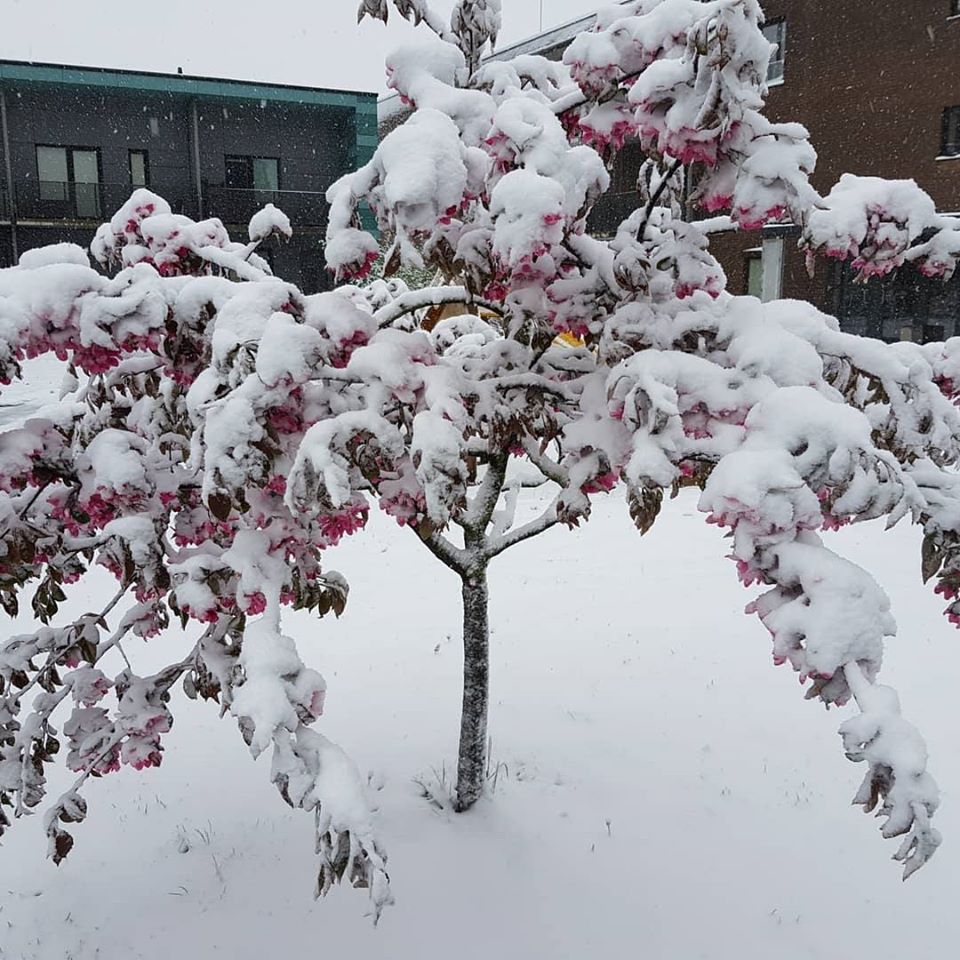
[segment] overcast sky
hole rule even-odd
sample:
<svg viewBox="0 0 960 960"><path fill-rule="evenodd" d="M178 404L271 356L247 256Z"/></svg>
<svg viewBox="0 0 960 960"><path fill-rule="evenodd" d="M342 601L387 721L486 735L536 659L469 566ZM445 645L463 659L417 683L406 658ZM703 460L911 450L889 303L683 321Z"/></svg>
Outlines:
<svg viewBox="0 0 960 960"><path fill-rule="evenodd" d="M0 28L0 58L172 72L182 66L184 73L351 89L384 91L383 63L386 52L411 35L411 28L394 15L388 27L368 20L358 27L356 19L357 0L163 0L159 3L67 0L0 0L4 11ZM503 0L504 22L501 45L518 41L539 31L541 0ZM606 0L542 0L544 29L602 7ZM433 0L436 9L448 14L454 0Z"/></svg>

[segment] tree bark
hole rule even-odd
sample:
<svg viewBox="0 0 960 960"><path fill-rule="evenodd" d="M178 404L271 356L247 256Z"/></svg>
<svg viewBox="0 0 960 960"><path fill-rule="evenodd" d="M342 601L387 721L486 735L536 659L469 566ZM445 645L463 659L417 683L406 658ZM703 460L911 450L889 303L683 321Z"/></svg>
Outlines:
<svg viewBox="0 0 960 960"><path fill-rule="evenodd" d="M464 668L464 679L457 776L454 809L459 812L469 809L482 794L485 780L486 767L489 678L488 591L485 567L465 572L462 576Z"/></svg>

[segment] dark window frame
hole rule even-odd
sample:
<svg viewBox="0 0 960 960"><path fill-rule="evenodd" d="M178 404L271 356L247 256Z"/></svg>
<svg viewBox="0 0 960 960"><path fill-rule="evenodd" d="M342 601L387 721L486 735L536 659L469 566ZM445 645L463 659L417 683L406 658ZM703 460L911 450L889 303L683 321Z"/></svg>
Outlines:
<svg viewBox="0 0 960 960"><path fill-rule="evenodd" d="M100 146L94 146L43 142L34 144L34 159L36 168L38 199L43 202L70 204L77 219L96 219L102 216L103 163ZM65 151L67 181L44 180L41 176L39 153L40 149L53 149ZM93 153L96 159L97 180L93 183L76 180L74 153ZM95 187L89 213L80 210L82 200L90 204L91 197L82 197L81 192L76 189L79 187ZM63 188L59 197L43 196L42 184L60 184Z"/></svg>
<svg viewBox="0 0 960 960"><path fill-rule="evenodd" d="M39 156L38 152L40 148L51 149L59 149L65 151L68 179L66 183L76 183L73 154L76 152L95 153L97 161L97 183L103 185L101 149L96 146L73 145L54 143L34 143L34 158L37 171L37 179L40 183ZM56 182L54 181L41 181L45 182Z"/></svg>
<svg viewBox="0 0 960 960"><path fill-rule="evenodd" d="M281 191L281 162L279 157L258 154L257 155L225 154L224 159L224 186L231 189L242 189L254 191L261 193L272 193ZM254 162L258 160L269 160L276 164L277 185L275 189L256 187L254 177ZM228 170L231 163L242 163L247 167L248 177L243 178L247 181L244 185L229 182L230 178Z"/></svg>
<svg viewBox="0 0 960 960"><path fill-rule="evenodd" d="M960 157L960 104L943 108L940 150L939 155L943 157Z"/></svg>
<svg viewBox="0 0 960 960"><path fill-rule="evenodd" d="M948 19L955 17L960 17L960 0L950 0L950 6L948 15Z"/></svg>
<svg viewBox="0 0 960 960"><path fill-rule="evenodd" d="M149 187L151 181L150 172L149 151L142 148L132 148L128 150L128 174L130 185L136 187ZM133 174L133 157L140 154L143 158L144 178L144 184L135 184Z"/></svg>

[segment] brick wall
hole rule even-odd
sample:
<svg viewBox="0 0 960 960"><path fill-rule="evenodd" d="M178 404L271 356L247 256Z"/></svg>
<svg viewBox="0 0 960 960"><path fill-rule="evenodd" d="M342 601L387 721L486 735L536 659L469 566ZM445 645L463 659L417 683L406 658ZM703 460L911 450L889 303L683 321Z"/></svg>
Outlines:
<svg viewBox="0 0 960 960"><path fill-rule="evenodd" d="M843 172L892 178L913 178L933 197L941 211L960 211L960 159L939 159L944 108L960 104L960 18L950 18L951 0L875 0L869 4L852 0L769 0L763 5L769 21L784 18L787 24L784 83L770 88L766 111L771 120L798 120L808 128L819 158L813 182L818 191L827 192ZM847 303L848 280L836 263L817 263L815 277L809 279L794 240L787 239L782 295L807 299L833 313ZM714 239L711 247L727 271L731 292L746 293L745 251L760 246L760 234L728 234Z"/></svg>

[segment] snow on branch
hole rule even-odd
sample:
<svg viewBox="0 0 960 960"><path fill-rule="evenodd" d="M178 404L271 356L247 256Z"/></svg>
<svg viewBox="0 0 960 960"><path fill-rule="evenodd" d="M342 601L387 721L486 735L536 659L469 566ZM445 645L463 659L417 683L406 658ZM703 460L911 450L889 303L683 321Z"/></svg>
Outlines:
<svg viewBox="0 0 960 960"><path fill-rule="evenodd" d="M907 263L917 263L923 275L951 279L960 253L960 219L939 215L932 199L911 180L889 181L874 177L861 177L845 174L827 196L818 201L808 220L803 240L810 257L821 252L832 258L847 261L863 277L886 275Z"/></svg>
<svg viewBox="0 0 960 960"><path fill-rule="evenodd" d="M417 25L424 23L442 40L460 50L465 58L471 74L475 71L487 44L494 47L501 25L501 0L457 0L450 15L449 25L423 0L391 0L399 15ZM369 16L387 23L389 15L389 0L361 0L358 12L358 22Z"/></svg>

